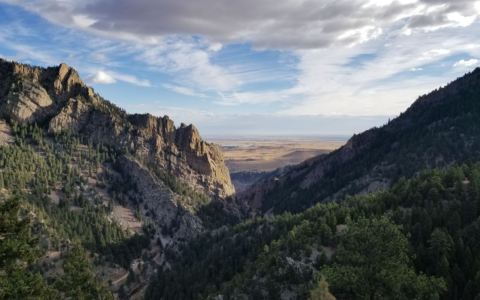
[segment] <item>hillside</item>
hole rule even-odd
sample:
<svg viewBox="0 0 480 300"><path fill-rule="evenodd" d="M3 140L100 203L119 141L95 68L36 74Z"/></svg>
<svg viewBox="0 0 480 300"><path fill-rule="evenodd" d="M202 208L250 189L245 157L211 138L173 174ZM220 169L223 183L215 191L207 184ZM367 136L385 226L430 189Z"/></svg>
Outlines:
<svg viewBox="0 0 480 300"><path fill-rule="evenodd" d="M345 146L328 154L312 158L301 164L274 171L249 190L230 201L234 191L222 154L217 146L203 141L195 127L182 125L178 129L168 117L157 118L149 115L130 115L102 98L81 81L76 71L63 64L57 67L40 68L0 60L0 269L0 299L25 298L137 299L143 297L150 299L304 299L320 294L339 299L472 299L480 293L480 241L478 237L480 210L480 124L480 69L475 71L428 95L420 97L407 111L387 124L352 137Z"/></svg>
<svg viewBox="0 0 480 300"><path fill-rule="evenodd" d="M3 266L0 276L0 299L32 295L40 297L99 299L111 298L113 292L121 298L140 296L150 277L157 269L171 264L165 257L165 251L177 251L180 245L204 231L208 224L203 219L206 215L198 213L213 201L218 203L235 192L218 146L203 141L194 125L176 127L167 116L158 118L150 115L130 115L101 97L83 83L75 70L64 64L57 67L41 68L0 60L0 203L2 214L20 222L18 226L25 237L25 243L11 246L9 237L17 231L15 221L0 223L1 256L21 253L25 248L32 254ZM23 280L25 285L16 290L15 283ZM43 289L47 296L38 295ZM71 288L76 283L79 289Z"/></svg>
<svg viewBox="0 0 480 300"><path fill-rule="evenodd" d="M325 291L325 283L321 284L323 276L330 286L330 292L338 299L477 299L480 292L479 276L480 272L480 238L478 234L480 223L480 165L474 164L424 172L409 180L403 179L386 191L347 198L335 203L320 203L299 214L286 213L270 217L256 218L229 228L201 235L184 247L180 255L173 254L175 263L170 271L160 273L147 292L147 299L306 299L317 290Z"/></svg>
<svg viewBox="0 0 480 300"><path fill-rule="evenodd" d="M262 180L252 188L238 196L239 202L248 204L254 214L271 212L278 213L286 211L299 212L319 202L341 199L347 195L372 192L390 186L402 177L409 177L424 169L450 166L453 163L463 163L480 159L480 82L480 68L429 94L420 97L407 111L380 128L373 128L351 138L344 146L329 154L316 157L284 171L282 175L267 178Z"/></svg>

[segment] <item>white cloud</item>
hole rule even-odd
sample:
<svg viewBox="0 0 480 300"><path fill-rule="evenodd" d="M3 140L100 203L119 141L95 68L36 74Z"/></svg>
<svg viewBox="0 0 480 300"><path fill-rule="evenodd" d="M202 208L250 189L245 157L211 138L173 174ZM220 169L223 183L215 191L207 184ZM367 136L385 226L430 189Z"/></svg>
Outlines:
<svg viewBox="0 0 480 300"><path fill-rule="evenodd" d="M469 26L475 21L477 17L476 15L466 16L465 16L458 12L453 12L446 15L448 20L454 23L455 25L456 26L465 27Z"/></svg>
<svg viewBox="0 0 480 300"><path fill-rule="evenodd" d="M73 23L78 26L86 28L92 26L94 23L95 25L96 20L92 19L85 15L73 15L72 18Z"/></svg>
<svg viewBox="0 0 480 300"><path fill-rule="evenodd" d="M177 38L165 39L163 44L158 46L144 48L142 54L138 56L138 59L149 65L156 67L163 71L176 75L183 85L206 91L228 91L234 89L243 83L240 79L220 66L212 63L208 49L202 44Z"/></svg>
<svg viewBox="0 0 480 300"><path fill-rule="evenodd" d="M454 65L454 67L470 67L478 65L479 61L480 60L476 59L472 58L473 59L463 60L457 61Z"/></svg>
<svg viewBox="0 0 480 300"><path fill-rule="evenodd" d="M102 84L112 84L116 82L116 80L109 74L103 71L97 71L90 79L93 83Z"/></svg>
<svg viewBox="0 0 480 300"><path fill-rule="evenodd" d="M183 94L183 95L201 98L206 98L206 95L201 93L199 93L190 88L187 87L170 84L163 84L162 86L167 89L179 94Z"/></svg>
<svg viewBox="0 0 480 300"><path fill-rule="evenodd" d="M281 102L287 102L290 97L290 91L280 90L278 91L272 91L250 92L241 92L223 93L219 93L220 99L216 100L218 104L230 106L236 105L247 104L267 104Z"/></svg>
<svg viewBox="0 0 480 300"><path fill-rule="evenodd" d="M468 0L371 0L366 3L362 0L286 0L279 4L277 0L245 0L241 1L215 0L182 1L172 0L116 0L63 1L51 0L3 0L26 8L40 14L51 21L68 26L73 26L108 36L133 40L144 43L161 43L161 38L173 34L200 35L219 43L241 42L252 42L256 47L301 49L326 47L340 43L355 44L374 38L395 22L400 21L409 29L430 31L445 28L470 25L479 17L478 2Z"/></svg>
<svg viewBox="0 0 480 300"><path fill-rule="evenodd" d="M444 56L445 56L451 53L451 50L447 49L431 49L426 51L421 54L420 59L425 60L430 60Z"/></svg>
<svg viewBox="0 0 480 300"><path fill-rule="evenodd" d="M36 0L12 1L56 23L77 28L99 35L106 40L120 40L132 45L135 59L172 77L164 87L177 93L195 97L218 94L218 99L209 99L224 105L247 107L254 111L258 105L271 105L271 110L291 115L359 115L396 114L406 108L418 96L462 74L463 68L451 68L452 62L446 58L461 54L467 57L480 57L480 47L470 42L477 39L480 3L468 0L371 0L367 2L363 0L287 0L279 2L272 0L246 0L242 1L212 0L185 1L169 0L108 1L104 0L73 1ZM255 71L244 73L235 56L227 63L220 63L216 60L230 44L247 42L257 49L276 49L287 50L298 58L298 77L293 78L289 87L257 91L248 88L246 83L258 83ZM107 83L123 81L142 86L149 86L151 82L131 76L101 69L104 74L93 72L97 81ZM361 54L373 54L372 58L358 62L359 66L353 67L349 63ZM447 72L429 73L429 66L441 67L441 63L447 65ZM456 67L478 64L470 59L457 62ZM103 54L94 55L97 62L105 63L109 55ZM403 72L409 72L406 77L401 77Z"/></svg>
<svg viewBox="0 0 480 300"><path fill-rule="evenodd" d="M476 29L466 31L459 28L449 30L449 32L418 32L410 36L390 34L388 39L383 38L350 48L337 48L334 52L330 49L298 51L300 62L298 67L300 71L296 86L285 91L291 95L290 105L283 109L284 113L294 115L334 114L361 115L378 115L382 114L395 115L404 110L420 95L427 93L459 76L463 75L464 68L451 69L447 59L454 55L466 55L477 58L480 54L480 46L471 43L477 35ZM360 67L349 67L351 59L365 53L374 53L369 59L362 62ZM463 61L460 65L471 65L478 62L471 60ZM445 72L431 71L432 65L436 68L445 68ZM424 70L416 75L411 72Z"/></svg>
<svg viewBox="0 0 480 300"><path fill-rule="evenodd" d="M223 47L224 46L220 43L213 43L209 46L208 50L215 52L216 52L220 51Z"/></svg>
<svg viewBox="0 0 480 300"><path fill-rule="evenodd" d="M112 84L118 81L122 81L128 83L139 86L146 87L152 86L148 80L140 79L134 76L126 74L110 71L99 70L94 73L88 77L89 81L99 84Z"/></svg>
<svg viewBox="0 0 480 300"><path fill-rule="evenodd" d="M145 79L140 79L135 76L121 73L115 72L111 72L112 76L117 80L129 83L135 85L145 87L150 87L151 85L150 81Z"/></svg>
<svg viewBox="0 0 480 300"><path fill-rule="evenodd" d="M376 38L382 34L382 29L371 25L363 27L346 31L338 36L338 40L343 41L348 41L350 46L354 46L368 41Z"/></svg>

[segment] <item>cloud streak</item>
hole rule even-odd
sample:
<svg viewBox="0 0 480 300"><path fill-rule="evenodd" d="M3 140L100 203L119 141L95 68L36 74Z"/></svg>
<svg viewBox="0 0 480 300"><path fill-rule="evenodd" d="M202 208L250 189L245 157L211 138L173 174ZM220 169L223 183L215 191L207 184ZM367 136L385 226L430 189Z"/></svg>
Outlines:
<svg viewBox="0 0 480 300"><path fill-rule="evenodd" d="M396 22L402 22L406 31L417 30L432 31L445 28L471 25L479 16L478 2L470 0L399 0L395 1L377 0L368 1L360 0L327 0L323 1L311 0L285 0L280 3L275 0L245 0L241 1L213 0L182 1L174 0L139 0L135 1L121 0L56 1L52 0L7 0L8 2L20 5L41 15L54 22L124 39L133 39L147 43L160 43L161 37L174 34L193 35L201 35L220 43L243 42L250 42L259 47L297 49L319 48L334 45L357 44L376 37L386 28Z"/></svg>
<svg viewBox="0 0 480 300"><path fill-rule="evenodd" d="M113 84L118 81L122 81L131 84L143 87L150 87L151 85L150 81L145 79L140 79L134 76L126 74L110 71L98 70L89 76L88 79L90 82L98 84Z"/></svg>
<svg viewBox="0 0 480 300"><path fill-rule="evenodd" d="M455 67L471 67L475 66L479 64L479 60L477 59L472 58L472 59L465 60L461 60L455 63L454 66Z"/></svg>
<svg viewBox="0 0 480 300"><path fill-rule="evenodd" d="M222 91L232 90L241 85L241 81L238 77L231 74L223 68L211 62L211 53L209 53L208 46L196 41L175 37L173 38L165 39L161 45L156 46L146 47L141 50L141 54L137 56L137 59L164 72L168 72L177 76L179 80L195 89Z"/></svg>
<svg viewBox="0 0 480 300"><path fill-rule="evenodd" d="M184 1L178 0L88 0L84 1L64 0L6 0L57 24L66 33L55 33L55 48L87 75L94 84L128 83L137 87L153 87L145 91L151 101L162 98L154 92L165 92L166 103L185 106L174 113L189 115L192 110L211 110L218 115L240 111L247 113L266 112L289 119L321 115L348 116L394 115L405 109L418 96L447 82L479 64L480 45L474 43L480 30L480 1L464 0L284 0L245 0L241 1L213 0ZM7 35L7 43L20 59L30 58L47 63L52 61L54 51L42 51L19 40L12 44L12 30L0 28L0 37ZM70 36L85 35L85 46L79 47ZM138 109L151 112L156 104L147 104Z"/></svg>

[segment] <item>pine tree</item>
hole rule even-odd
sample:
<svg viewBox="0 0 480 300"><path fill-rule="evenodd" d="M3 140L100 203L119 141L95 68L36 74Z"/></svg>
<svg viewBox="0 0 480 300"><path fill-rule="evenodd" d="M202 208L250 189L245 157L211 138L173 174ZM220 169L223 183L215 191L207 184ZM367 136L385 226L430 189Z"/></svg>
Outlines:
<svg viewBox="0 0 480 300"><path fill-rule="evenodd" d="M7 200L0 200L0 299L42 298L50 298L54 296L54 291L46 283L39 273L28 271L28 267L35 262L39 255L37 240L32 236L30 223L30 219L26 216L21 216L21 204L20 199L15 197Z"/></svg>
<svg viewBox="0 0 480 300"><path fill-rule="evenodd" d="M346 232L341 238L341 244L336 254L334 265L323 268L322 272L332 284L334 291L342 291L345 298L366 299L377 299L408 298L413 295L423 295L423 298L438 297L440 292L444 289L443 281L415 274L408 252L408 241L397 225L393 224L387 217L376 219L362 219L354 223L350 224Z"/></svg>
<svg viewBox="0 0 480 300"><path fill-rule="evenodd" d="M56 283L56 287L61 291L62 291L67 298L76 299L113 299L111 294L96 278L90 263L86 254L80 245L73 245L68 254L63 265L64 275Z"/></svg>

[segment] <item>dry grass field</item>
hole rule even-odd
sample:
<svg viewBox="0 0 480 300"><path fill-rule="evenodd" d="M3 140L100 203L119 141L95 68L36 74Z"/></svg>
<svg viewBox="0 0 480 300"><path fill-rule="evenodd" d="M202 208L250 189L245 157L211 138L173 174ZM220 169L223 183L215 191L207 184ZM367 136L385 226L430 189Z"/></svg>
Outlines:
<svg viewBox="0 0 480 300"><path fill-rule="evenodd" d="M232 173L247 171L260 172L271 171L284 166L299 163L307 159L320 154L331 152L344 144L345 140L334 139L330 140L326 139L302 138L252 138L250 139L210 139L210 141L218 144L222 147L227 165Z"/></svg>

